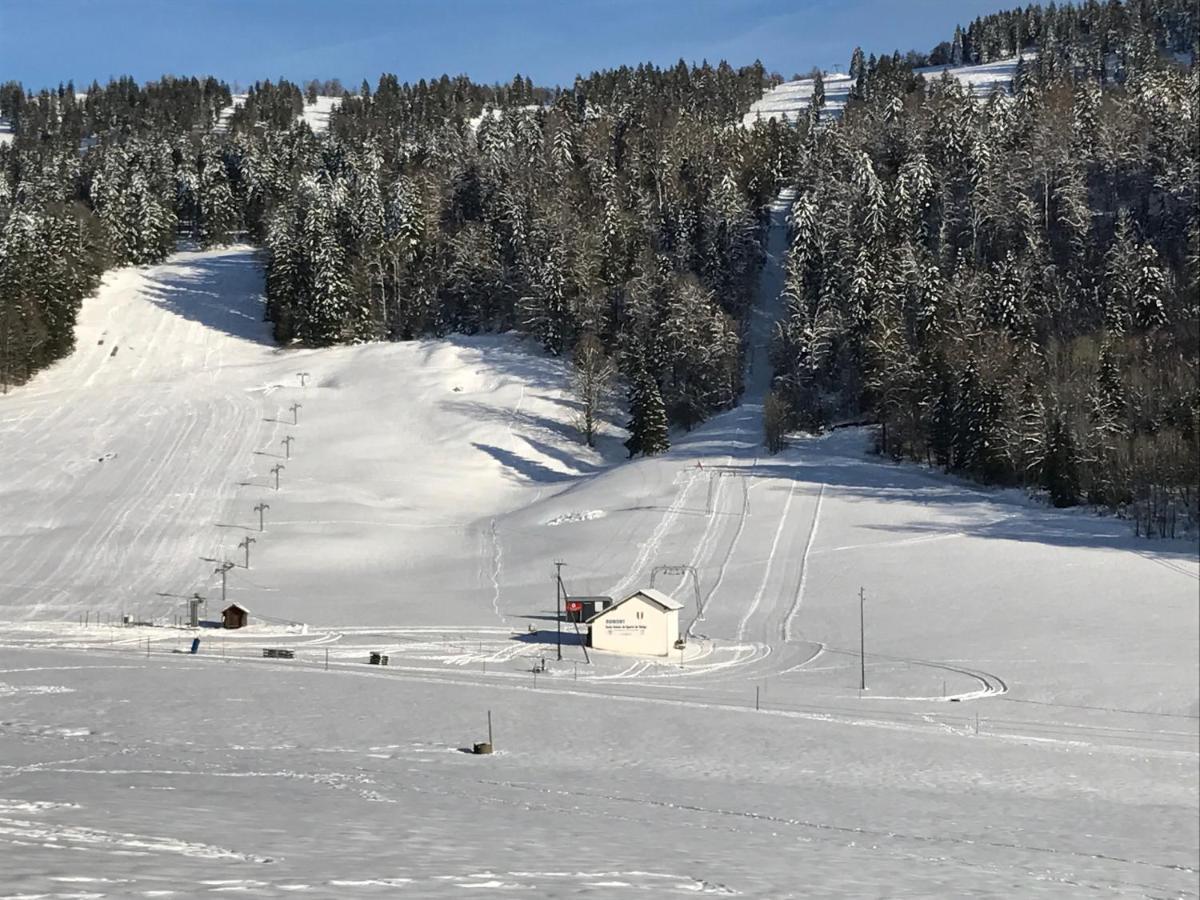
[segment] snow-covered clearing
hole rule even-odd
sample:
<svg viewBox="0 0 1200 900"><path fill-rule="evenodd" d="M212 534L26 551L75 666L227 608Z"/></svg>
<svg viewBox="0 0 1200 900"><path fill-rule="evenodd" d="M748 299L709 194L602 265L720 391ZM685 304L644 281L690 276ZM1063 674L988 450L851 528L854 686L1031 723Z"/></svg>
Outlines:
<svg viewBox="0 0 1200 900"><path fill-rule="evenodd" d="M328 130L331 112L341 103L341 97L318 96L314 104L310 104L306 102L301 117L310 127L314 133L321 133Z"/></svg>
<svg viewBox="0 0 1200 900"><path fill-rule="evenodd" d="M805 78L783 83L765 92L763 96L753 104L743 119L743 124L749 128L760 121L785 118L794 123L810 109L814 86L813 78ZM982 98L996 91L1009 91L1017 69L1018 57L972 66L939 66L919 68L914 70L930 81L940 78L944 71ZM842 73L822 73L826 101L821 115L835 118L842 115L854 83L849 75ZM1025 59L1032 59L1035 54L1027 53Z"/></svg>
<svg viewBox="0 0 1200 900"><path fill-rule="evenodd" d="M306 122L314 133L321 133L328 130L330 116L332 112L341 102L341 97L318 96L316 102L312 104L305 102L304 108L298 119ZM214 127L215 133L224 133L228 131L229 121L236 109L243 106L248 95L244 94L234 94L230 105L223 108Z"/></svg>
<svg viewBox="0 0 1200 900"><path fill-rule="evenodd" d="M468 119L467 123L468 127L472 132L476 132L486 117L490 121L499 121L507 112L514 111L535 113L544 108L536 103L514 107L510 109L506 108L491 106L485 108L479 114Z"/></svg>
<svg viewBox="0 0 1200 900"><path fill-rule="evenodd" d="M261 320L262 269L250 248L177 254L163 266L114 272L80 315L77 352L0 401L0 656L0 887L16 895L163 896L235 891L266 896L450 895L504 889L527 896L812 895L1195 896L1200 859L1198 565L1194 546L1135 540L1122 522L1037 508L1010 496L864 455L869 436L853 428L798 442L774 458L760 452L766 340L778 303L787 197L775 207L743 405L684 435L662 457L624 462L619 431L609 426L594 453L575 440L565 364L508 335L310 350L278 350ZM607 594L651 583L677 595L693 638L681 659L586 658L571 625L555 660L553 560L575 595ZM255 624L239 632L172 627L194 590L218 613L221 561L228 560L227 595L251 608ZM866 692L859 692L859 587L866 588ZM484 758L458 752L485 735L491 709L499 754ZM157 626L110 627L125 612ZM295 659L263 659L269 647L292 649ZM658 570L694 565L698 580ZM389 654L388 667L366 665L369 652Z"/></svg>

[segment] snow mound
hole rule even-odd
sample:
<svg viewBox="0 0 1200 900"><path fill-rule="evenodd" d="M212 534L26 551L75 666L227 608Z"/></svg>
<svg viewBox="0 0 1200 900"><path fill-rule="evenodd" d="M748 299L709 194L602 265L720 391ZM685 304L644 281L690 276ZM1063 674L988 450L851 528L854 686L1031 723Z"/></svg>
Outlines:
<svg viewBox="0 0 1200 900"><path fill-rule="evenodd" d="M608 513L604 510L600 509L567 513L556 516L545 523L548 526L556 526L569 523L589 521L604 517Z"/></svg>

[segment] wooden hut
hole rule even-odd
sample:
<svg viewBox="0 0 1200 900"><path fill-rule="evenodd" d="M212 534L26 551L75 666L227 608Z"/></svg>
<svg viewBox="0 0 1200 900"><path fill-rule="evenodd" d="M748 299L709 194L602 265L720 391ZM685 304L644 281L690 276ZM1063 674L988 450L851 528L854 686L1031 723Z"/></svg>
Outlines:
<svg viewBox="0 0 1200 900"><path fill-rule="evenodd" d="M249 610L239 604L233 603L222 611L222 623L224 628L229 629L236 629L245 627L249 622Z"/></svg>

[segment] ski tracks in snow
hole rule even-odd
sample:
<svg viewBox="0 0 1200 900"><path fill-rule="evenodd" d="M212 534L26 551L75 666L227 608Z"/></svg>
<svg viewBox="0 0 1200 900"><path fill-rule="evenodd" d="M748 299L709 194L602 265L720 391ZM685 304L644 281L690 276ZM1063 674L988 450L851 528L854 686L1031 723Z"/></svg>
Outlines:
<svg viewBox="0 0 1200 900"><path fill-rule="evenodd" d="M696 470L689 469L676 476L675 483L683 482L675 496L652 533L646 540L640 544L638 553L623 579L608 590L608 594L615 598L623 596L642 574L653 554L658 548L678 517L686 501L687 496L696 478Z"/></svg>
<svg viewBox="0 0 1200 900"><path fill-rule="evenodd" d="M761 582L750 605L746 610L738 626L737 633L738 642L745 640L747 630L750 620L757 612L766 591L777 554L778 546L787 522L789 512L795 492L796 482L792 481L778 525L771 546Z"/></svg>
<svg viewBox="0 0 1200 900"><path fill-rule="evenodd" d="M492 606L495 614L501 622L507 625L508 621L501 611L500 606L501 589L500 582L503 569L503 556L502 547L497 527L497 520L492 517L490 525L490 536L492 552L491 581L493 594L492 599Z"/></svg>
<svg viewBox="0 0 1200 900"><path fill-rule="evenodd" d="M791 606L782 626L782 638L785 643L792 641L792 625L800 610L807 581L809 556L818 531L821 511L826 485L822 483L819 488L807 541L800 562L800 576Z"/></svg>

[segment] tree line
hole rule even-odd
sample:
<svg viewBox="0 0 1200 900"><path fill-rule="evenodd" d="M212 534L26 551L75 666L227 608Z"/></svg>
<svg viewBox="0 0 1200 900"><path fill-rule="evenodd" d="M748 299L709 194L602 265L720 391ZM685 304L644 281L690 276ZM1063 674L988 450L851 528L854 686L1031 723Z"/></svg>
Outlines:
<svg viewBox="0 0 1200 900"><path fill-rule="evenodd" d="M623 67L579 77L568 87L539 88L523 75L494 86L448 76L409 85L388 74L343 95L326 134L316 135L298 115L317 91L341 86L257 81L235 107L229 86L213 78L165 78L141 86L125 77L77 94L73 84L35 93L0 84L0 112L16 134L0 148L0 381L17 382L71 350L75 311L108 266L157 263L185 237L205 248L244 239L264 248L268 317L280 342L313 345L516 328L574 362L584 404L580 430L591 441L606 388L618 377L628 390L630 455L665 450L671 426L690 428L739 400L746 320L761 261L766 204L782 186L794 186L785 316L771 346L776 379L767 406L768 445L778 450L791 428L817 429L866 414L879 421L879 449L994 482L1041 488L1060 506L1086 501L1131 511L1141 530L1160 534L1197 517L1197 135L1196 14L1185 0L1111 0L1005 11L976 20L927 54L853 55L851 99L838 121L821 116L822 90L800 122L741 128L740 117L776 78L758 63ZM1010 96L976 97L952 78L921 77L914 65L987 62L1024 52Z"/></svg>
<svg viewBox="0 0 1200 900"><path fill-rule="evenodd" d="M811 115L794 180L798 196L792 215L786 294L789 315L779 324L773 348L777 377L770 441L790 427L818 428L868 412L878 423L878 450L897 458L913 458L987 482L1041 488L1058 507L1087 501L1129 514L1144 534L1170 534L1197 523L1200 446L1200 309L1197 156L1200 84L1194 63L1184 67L1173 57L1184 3L1143 2L1015 11L983 20L976 33L1009 33L994 52L1004 54L1032 21L1065 37L1064 20L1092 36L1063 57L1051 52L1019 66L1011 96L975 97L948 76L925 81L902 59L885 57L865 65L842 121L826 126ZM1100 66L1089 40L1105 52Z"/></svg>

